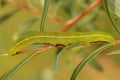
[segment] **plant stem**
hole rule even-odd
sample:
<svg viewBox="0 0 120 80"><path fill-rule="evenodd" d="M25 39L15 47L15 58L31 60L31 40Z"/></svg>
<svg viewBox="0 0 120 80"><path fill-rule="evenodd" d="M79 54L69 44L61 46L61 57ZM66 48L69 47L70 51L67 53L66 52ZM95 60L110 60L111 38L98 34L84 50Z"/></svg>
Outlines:
<svg viewBox="0 0 120 80"><path fill-rule="evenodd" d="M62 32L66 32L67 31L77 22L81 19L94 8L99 4L101 3L101 0L97 0L95 1L84 10L84 11L74 18L66 22L66 26L62 29Z"/></svg>

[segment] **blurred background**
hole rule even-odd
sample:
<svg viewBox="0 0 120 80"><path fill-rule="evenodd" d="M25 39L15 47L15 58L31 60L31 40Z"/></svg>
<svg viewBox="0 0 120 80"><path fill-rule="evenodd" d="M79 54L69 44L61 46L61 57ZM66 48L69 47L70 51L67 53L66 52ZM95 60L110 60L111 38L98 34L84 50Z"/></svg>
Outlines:
<svg viewBox="0 0 120 80"><path fill-rule="evenodd" d="M41 12L42 13L44 0L7 0L3 1L1 0L0 13L0 53L7 53L7 52L15 41L16 40L22 35L26 34L24 33L30 32L39 31L39 29L41 18L41 13L37 13L37 10ZM41 53L35 57L29 62L26 64L19 70L14 74L10 80L70 80L73 71L83 58L98 48L101 45L94 45L87 47L83 48L79 47L76 47L67 51L66 51L62 57L58 72L56 73L54 72L53 67L58 50L57 48L47 50ZM120 80L119 73L120 75L120 55L105 55L112 52L115 53L120 53L120 49L119 51L120 46L119 45L115 45L108 49L103 52L103 53L96 57L92 64L88 64L82 71L79 75L78 80ZM55 21L55 19L58 19L64 22L70 20L75 17L88 7L91 4L96 0L49 0L49 5L48 16L46 20L45 27L45 31L48 32L59 32L65 27L64 25L60 23ZM102 6L103 5L98 5L86 15L75 24L74 23L73 27L68 30L72 32L78 31L76 32L85 31L103 31L111 34L117 39L119 39L119 36L114 29L111 23ZM26 54L22 54L14 56L0 56L0 75L1 77L11 70L13 68L21 61L27 56L31 53L24 53ZM33 9L24 9L26 8L23 4L24 3L28 7ZM100 67L94 66L94 65L99 63ZM36 46L31 46L34 47L40 47L40 45L34 45ZM22 4L22 6L16 5L14 4ZM113 17L117 17L113 14L112 13Z"/></svg>

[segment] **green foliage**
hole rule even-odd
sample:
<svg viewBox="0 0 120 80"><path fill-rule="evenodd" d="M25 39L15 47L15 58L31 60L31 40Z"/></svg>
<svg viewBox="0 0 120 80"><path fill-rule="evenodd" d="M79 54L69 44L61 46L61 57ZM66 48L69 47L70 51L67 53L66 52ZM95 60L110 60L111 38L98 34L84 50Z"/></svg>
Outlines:
<svg viewBox="0 0 120 80"><path fill-rule="evenodd" d="M48 8L48 0L23 0L25 1L19 0L15 1L19 3L23 2L28 5L24 6L23 4L22 8L24 9L24 7L28 6L27 10L32 7L33 13L35 10L42 11L43 9L43 13L41 17L39 17L39 15L34 14L30 14L29 18L23 15L26 13L29 14L23 10L19 11L21 9L17 9L13 10L13 8L10 8L10 5L6 5L7 3L2 0L0 2L1 6L0 8L1 10L6 9L5 11L0 11L4 13L5 14L0 13L1 17L0 18L0 25L1 29L0 34L0 41L2 41L4 37L4 35L3 34L15 33L15 35L17 34L16 42L14 44L10 49L8 53L13 55L17 53L19 53L19 51L28 49L29 46L31 48L31 45L35 44L32 48L41 47L39 43L45 45L46 43L52 45L60 44L63 45L68 45L69 43L73 43L72 44L63 48L58 54L55 60L55 63L54 68L57 72L63 53L65 53L65 52L69 54L68 52L69 48L71 50L75 47L84 45L84 49L87 46L83 44L86 44L91 46L91 47L94 51L90 54L87 57L86 54L82 55L79 56L83 58L84 58L80 63L75 69L71 77L71 80L75 80L78 75L84 67L88 62L96 69L101 71L103 68L94 58L104 50L105 50L110 46L115 44L115 39L111 35L107 34L107 32L113 34L116 38L116 34L113 31L112 27L107 20L101 7L97 7L94 9L89 13L82 19L72 27L71 32L67 32L63 33L64 32L57 32L65 26L66 25L58 24L59 20L64 22L69 20L75 17L83 11L90 4L96 0L49 0L49 11ZM119 25L119 15L120 17L119 8L119 4L111 0L102 0L103 4L108 15L116 31L119 32L118 27L117 29L116 24ZM31 53L7 73L2 77L1 76L2 80L7 80L11 78L21 67L32 59L36 55L35 53ZM111 43L101 47L95 50L95 48L89 43L93 42L97 42L95 41L102 42L100 41ZM112 51L107 55L119 54L120 50L112 52ZM117 17L117 19L113 20L113 16L111 14L110 9ZM7 26L3 28L4 25L7 25L12 29L10 33ZM4 47L1 43L2 48L1 49L6 47L11 44L4 44L4 40L2 43L7 46ZM37 61L37 65L41 63L42 62L41 67L43 63L44 65L43 61ZM8 65L9 63L7 60L1 60L0 61L4 63L6 61ZM49 54L49 56L45 56L46 60L49 60L50 56ZM9 23L7 23L6 19L9 22L10 18L11 19L14 20ZM11 36L5 39L9 41L12 35L9 35ZM45 21L47 18L48 23L45 26ZM21 16L27 18L24 20L21 19ZM51 37L47 38L43 38L46 36L52 36L52 39ZM71 37L76 37L75 40L74 39L73 41ZM20 23L18 24L13 21L18 21ZM41 23L36 22L41 19ZM14 14L20 15L13 19L16 16ZM35 67L34 65L27 66L29 67L31 66ZM11 58L13 59L16 57L14 56ZM94 32L96 31L100 30L99 31L101 32ZM2 35L3 37L1 37L1 33L3 33ZM48 53L52 53L49 50ZM17 59L16 59L12 61L17 61ZM29 74L29 76L31 80L31 76ZM18 26L13 26L16 24ZM39 30L37 29L41 28L40 29L40 33ZM117 1L119 2L119 0L115 0ZM89 48L86 50L90 50ZM82 53L84 52L80 52L80 54ZM39 28L39 23L40 25L40 27ZM41 59L41 58L42 57L38 58ZM48 16L49 18L46 17ZM55 22L53 21L56 20ZM6 30L1 30L4 29ZM87 32L90 31L92 32ZM81 32L80 34L78 33ZM61 38L56 38L59 37ZM78 44L73 44L76 43ZM1 53L0 56L1 58ZM2 54L5 55L7 54ZM35 80L37 79L32 79Z"/></svg>
<svg viewBox="0 0 120 80"><path fill-rule="evenodd" d="M101 66L97 60L94 59L88 63L94 68L99 71L103 71L104 70L102 66ZM80 53L78 54L84 58L88 56L88 54L84 52L82 54L80 51L79 49L79 51Z"/></svg>
<svg viewBox="0 0 120 80"><path fill-rule="evenodd" d="M6 73L6 75L2 77L2 80L7 80L13 76L21 67L33 58L36 54L34 52L29 55L19 63L11 70L9 71L11 72Z"/></svg>
<svg viewBox="0 0 120 80"><path fill-rule="evenodd" d="M106 11L108 16L109 16L109 20L110 18L112 25L113 23L113 26L118 33L120 34L120 32L117 28L113 20L109 10L108 0L102 0L103 5Z"/></svg>
<svg viewBox="0 0 120 80"><path fill-rule="evenodd" d="M40 26L40 31L43 32L44 32L44 26L47 14L48 8L48 3L49 5L48 0L45 0L44 5L43 13Z"/></svg>
<svg viewBox="0 0 120 80"><path fill-rule="evenodd" d="M108 0L108 4L110 9L117 15L120 17L120 0Z"/></svg>
<svg viewBox="0 0 120 80"><path fill-rule="evenodd" d="M82 59L82 61L75 69L72 75L70 80L75 80L78 75L82 69L83 69L85 65L93 59L99 54L103 51L111 46L111 44L106 44L108 45L105 45L99 48L93 52L88 56L86 58L85 57L83 61Z"/></svg>
<svg viewBox="0 0 120 80"><path fill-rule="evenodd" d="M63 53L64 53L70 49L77 46L81 46L82 43L76 43L78 44L73 44L62 49L58 54L55 61L54 68L55 72L59 71L58 70L58 67L60 63Z"/></svg>
<svg viewBox="0 0 120 80"><path fill-rule="evenodd" d="M114 51L113 51L107 54L108 55L119 55L120 54L120 50L116 50Z"/></svg>

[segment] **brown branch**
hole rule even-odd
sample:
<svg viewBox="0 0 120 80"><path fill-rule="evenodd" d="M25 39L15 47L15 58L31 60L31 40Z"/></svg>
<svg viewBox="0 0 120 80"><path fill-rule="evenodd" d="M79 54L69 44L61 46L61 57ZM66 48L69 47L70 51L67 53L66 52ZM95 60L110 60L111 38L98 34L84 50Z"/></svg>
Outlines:
<svg viewBox="0 0 120 80"><path fill-rule="evenodd" d="M99 4L101 3L101 0L97 0L94 2L85 9L84 11L74 18L66 22L66 26L62 29L62 32L66 32L68 30L77 22L81 19L94 8Z"/></svg>
<svg viewBox="0 0 120 80"><path fill-rule="evenodd" d="M81 19L95 7L100 3L101 3L101 0L97 0L94 2L85 9L84 11L74 18L66 22L65 22L61 20L56 17L53 17L49 16L47 17L54 21L65 26L64 30L63 28L62 31L63 32L64 32L68 30L77 22ZM13 0L4 0L5 2L10 3L10 4L19 8L21 8L32 12L38 15L42 15L42 12L38 10L33 7L29 7L24 3L18 3Z"/></svg>
<svg viewBox="0 0 120 80"><path fill-rule="evenodd" d="M12 0L3 0L3 1L8 3L16 7L28 10L31 10L33 13L33 9L29 8L25 3L19 3L19 4L16 2Z"/></svg>
<svg viewBox="0 0 120 80"><path fill-rule="evenodd" d="M20 51L15 54L13 54L13 56L19 54L30 52L33 52L34 51L38 53L38 51L41 52L39 51L43 51L47 49L54 48L54 46L50 45L45 45L42 47L38 48L34 48L21 51Z"/></svg>
<svg viewBox="0 0 120 80"><path fill-rule="evenodd" d="M116 44L120 44L120 40L116 40Z"/></svg>

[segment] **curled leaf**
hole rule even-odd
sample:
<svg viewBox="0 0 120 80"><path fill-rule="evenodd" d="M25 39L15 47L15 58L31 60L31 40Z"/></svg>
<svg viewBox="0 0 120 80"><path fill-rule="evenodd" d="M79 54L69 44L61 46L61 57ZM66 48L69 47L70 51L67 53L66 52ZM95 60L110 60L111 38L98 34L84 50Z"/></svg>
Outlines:
<svg viewBox="0 0 120 80"><path fill-rule="evenodd" d="M117 27L113 20L109 10L108 0L102 0L103 5L109 18L111 22L112 23L115 30L120 34L120 32Z"/></svg>
<svg viewBox="0 0 120 80"><path fill-rule="evenodd" d="M114 13L120 17L120 0L108 0L109 6L109 7Z"/></svg>

